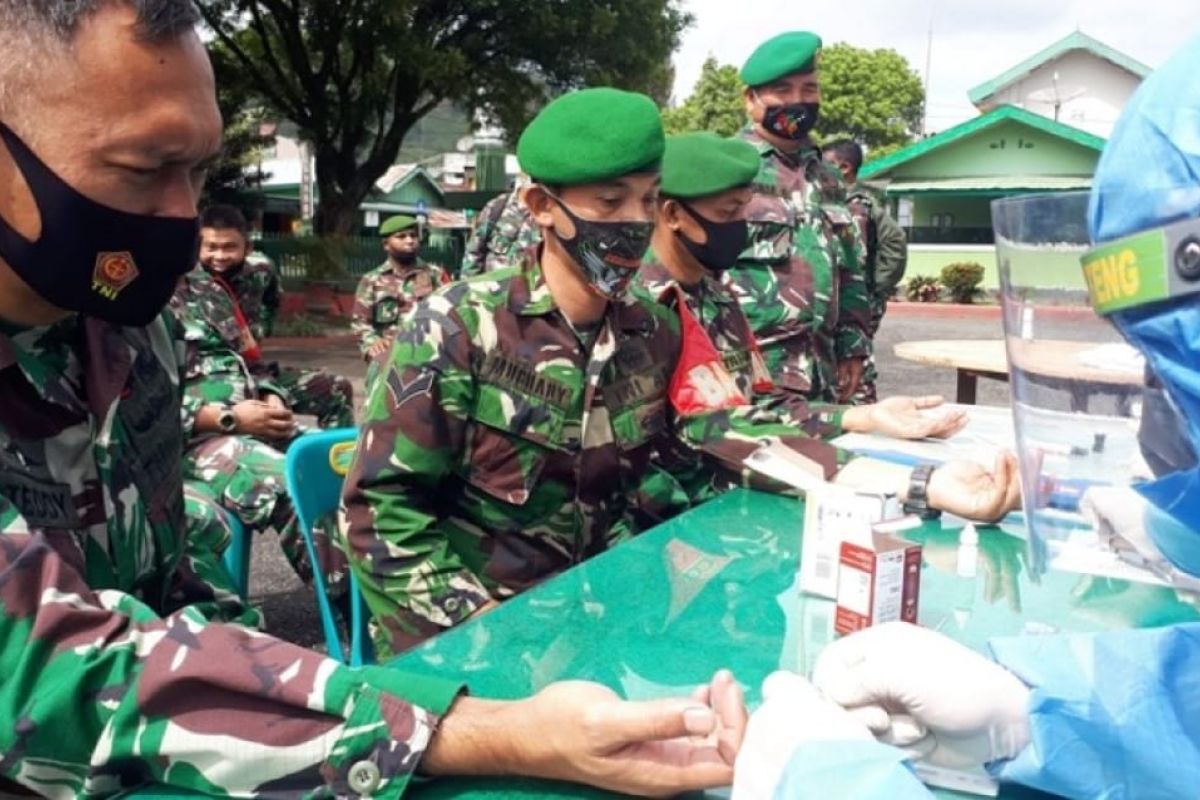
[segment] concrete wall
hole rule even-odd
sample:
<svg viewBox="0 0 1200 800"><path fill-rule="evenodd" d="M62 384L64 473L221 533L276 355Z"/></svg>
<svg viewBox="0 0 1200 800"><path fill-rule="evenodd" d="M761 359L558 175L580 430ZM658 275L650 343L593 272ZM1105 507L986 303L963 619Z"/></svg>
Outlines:
<svg viewBox="0 0 1200 800"><path fill-rule="evenodd" d="M1042 65L1025 77L1002 90L987 101L987 108L1006 103L1018 106L1054 120L1054 99L1056 95L1060 101L1057 121L1107 138L1127 101L1140 82L1139 78L1110 62L1083 50L1074 50Z"/></svg>

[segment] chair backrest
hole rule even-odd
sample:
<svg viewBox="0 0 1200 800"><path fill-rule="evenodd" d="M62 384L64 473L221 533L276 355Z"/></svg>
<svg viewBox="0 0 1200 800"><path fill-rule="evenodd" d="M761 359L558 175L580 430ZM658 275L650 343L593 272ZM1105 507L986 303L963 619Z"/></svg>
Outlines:
<svg viewBox="0 0 1200 800"><path fill-rule="evenodd" d="M319 518L335 510L339 503L342 485L352 457L358 433L357 428L347 427L308 433L295 439L286 450L286 477L290 496L300 524L310 530Z"/></svg>
<svg viewBox="0 0 1200 800"><path fill-rule="evenodd" d="M339 428L309 433L295 439L288 448L286 462L287 488L310 559L314 565L314 585L328 652L331 657L346 661L322 571L316 567L318 562L312 531L317 520L337 509L345 476L353 456L358 434L357 428ZM351 570L350 581L351 628L349 662L354 667L372 660L366 628L367 613L356 580Z"/></svg>

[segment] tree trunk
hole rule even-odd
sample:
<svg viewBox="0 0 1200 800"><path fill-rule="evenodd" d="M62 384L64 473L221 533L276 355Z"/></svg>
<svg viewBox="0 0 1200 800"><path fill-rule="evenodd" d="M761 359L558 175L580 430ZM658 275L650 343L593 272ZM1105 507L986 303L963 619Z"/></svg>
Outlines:
<svg viewBox="0 0 1200 800"><path fill-rule="evenodd" d="M362 225L362 217L358 207L365 197L353 197L333 187L322 184L319 190L319 200L314 216L314 233L320 236L334 235L357 236Z"/></svg>

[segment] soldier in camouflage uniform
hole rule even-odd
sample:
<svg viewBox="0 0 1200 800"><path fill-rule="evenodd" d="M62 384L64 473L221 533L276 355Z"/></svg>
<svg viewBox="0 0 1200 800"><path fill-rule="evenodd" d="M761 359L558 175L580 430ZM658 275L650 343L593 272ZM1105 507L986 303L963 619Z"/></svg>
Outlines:
<svg viewBox="0 0 1200 800"><path fill-rule="evenodd" d="M820 97L815 69L821 40L810 33L792 33L768 41L751 56L742 70L747 108L752 122L741 135L758 149L762 160L749 213L750 247L727 278L754 329L773 377L780 388L830 403L849 397L859 381L864 360L870 353L869 308L862 269L865 250L847 207L822 193L821 181L831 177L809 135Z"/></svg>
<svg viewBox="0 0 1200 800"><path fill-rule="evenodd" d="M849 205L859 223L866 246L866 268L865 273L871 305L871 320L870 333L873 340L879 328L889 300L894 294L905 273L908 255L907 240L904 231L888 212L885 203L868 187L858 182L858 173L863 161L862 148L852 140L841 140L822 147L823 159L840 170L845 185ZM876 364L872 354L865 367L863 381L855 400L859 402L874 402L877 396L875 385L877 378Z"/></svg>
<svg viewBox="0 0 1200 800"><path fill-rule="evenodd" d="M749 322L721 278L744 250L748 236L746 213L753 196L750 186L758 171L758 150L744 141L702 132L667 138L653 247L639 274L639 281L659 301L679 314L684 343L672 388L672 401L679 416L676 440L657 454L662 467L680 480L691 502L706 500L734 484L777 491L783 488L747 470L743 461L765 437L773 437L832 473L849 460L849 455L825 443L845 430L907 438L944 437L955 434L967 421L961 411L930 417L919 412L939 405L940 398L893 398L878 406L848 407L810 403L798 394L777 391L767 372ZM683 398L679 373L686 373L699 390ZM726 382L734 388L732 403L711 388ZM719 426L729 429L720 436L711 435Z"/></svg>
<svg viewBox="0 0 1200 800"><path fill-rule="evenodd" d="M377 361L387 350L402 318L411 312L418 302L432 294L437 288L450 282L449 275L441 265L429 263L419 258L420 232L418 219L405 215L396 215L384 221L379 230L387 258L381 266L365 274L359 283L351 316L351 331L358 336L360 349L369 366L366 384L369 389L377 368Z"/></svg>
<svg viewBox="0 0 1200 800"><path fill-rule="evenodd" d="M466 246L458 278L463 279L494 270L507 268L524 251L541 241L541 232L522 203L520 197L525 185L520 184L511 191L497 196L488 202L479 213L474 230Z"/></svg>
<svg viewBox="0 0 1200 800"><path fill-rule="evenodd" d="M635 534L641 527L638 491L657 439L667 431L666 378L678 346L677 330L665 309L625 291L647 246L652 223L642 195L654 191L663 138L656 106L646 97L610 89L592 89L568 94L549 104L522 135L518 151L523 167L538 184L527 189L544 228L553 228L552 240L526 253L510 267L457 283L427 299L401 329L367 403L356 458L347 479L344 498L345 528L351 561L374 617L377 653L391 655ZM573 124L611 118L623 123L598 125L577 165L558 168L549 153L563 144ZM601 181L621 182L619 209L599 211L594 200L583 220L567 203L586 203ZM568 292L551 292L552 277L568 285Z"/></svg>
<svg viewBox="0 0 1200 800"><path fill-rule="evenodd" d="M175 334L183 346L183 429L187 437L184 458L184 476L203 483L252 531L277 530L281 545L298 576L307 583L312 569L286 488L284 449L297 432L293 416L282 399L282 390L267 381L255 379L247 365L246 332L235 316L232 299L205 270L197 268L181 278L169 305L176 322ZM314 528L318 554L329 581L335 585L344 573L344 560L339 549L331 546L325 524ZM216 418L216 425L203 425L198 418L205 409Z"/></svg>
<svg viewBox="0 0 1200 800"><path fill-rule="evenodd" d="M201 217L200 263L228 294L255 345L270 337L280 299L280 280L275 266L264 254L248 253L250 246L248 225L242 213L232 206L217 205L206 208ZM252 353L248 352L247 364L256 376L267 379L280 390L287 406L296 413L316 416L319 427L345 427L353 424L353 388L348 378L323 370L304 370L264 361L255 346Z"/></svg>
<svg viewBox="0 0 1200 800"><path fill-rule="evenodd" d="M221 620L257 621L237 600L204 537L184 537L178 352L163 310L178 275L194 259L196 176L219 149L220 126L211 71L194 27L198 14L187 0L84 4L68 0L9 0L0 13L0 87L17 90L0 104L0 172L15 179L0 200L0 668L6 701L0 705L0 795L109 798L152 783L170 784L168 791L251 797L401 797L419 764L426 775L483 772L581 781L634 794L667 794L727 784L746 720L738 689L728 674L714 679L703 702L684 698L629 704L597 684L555 684L528 701L496 702L461 696L461 683L374 667L351 670L323 656ZM96 171L95 164L117 144L143 165L172 154L162 169ZM64 183L57 175L74 175L81 188Z"/></svg>

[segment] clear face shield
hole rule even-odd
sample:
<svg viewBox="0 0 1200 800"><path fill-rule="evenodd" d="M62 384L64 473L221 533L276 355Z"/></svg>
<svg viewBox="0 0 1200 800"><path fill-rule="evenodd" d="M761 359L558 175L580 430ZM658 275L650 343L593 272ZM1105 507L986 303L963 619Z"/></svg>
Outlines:
<svg viewBox="0 0 1200 800"><path fill-rule="evenodd" d="M1193 452L1200 435L1200 220L1190 219L1093 246L1089 221L1089 192L1071 192L1008 198L992 203L1014 419L1032 571L1039 573L1050 567L1100 574L1119 574L1129 564L1161 581L1192 588L1188 573L1200 575L1200 490ZM1100 563L1107 557L1121 565Z"/></svg>

